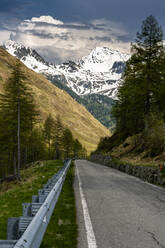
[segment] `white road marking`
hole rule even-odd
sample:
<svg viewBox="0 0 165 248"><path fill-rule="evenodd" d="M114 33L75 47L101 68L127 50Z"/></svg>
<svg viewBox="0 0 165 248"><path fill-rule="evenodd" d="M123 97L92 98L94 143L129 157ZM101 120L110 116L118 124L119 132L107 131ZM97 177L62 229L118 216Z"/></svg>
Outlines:
<svg viewBox="0 0 165 248"><path fill-rule="evenodd" d="M87 204L82 188L82 184L79 173L77 165L76 166L76 170L78 178L79 184L79 188L81 200L83 210L85 226L86 230L88 246L88 248L97 248L97 246L95 236L93 229L92 223L90 217Z"/></svg>
<svg viewBox="0 0 165 248"><path fill-rule="evenodd" d="M162 187L161 189L161 186L158 186L148 182L144 181L141 181L144 183L150 185L150 186L159 190L165 192L165 188ZM139 178L139 180L140 180L140 179Z"/></svg>

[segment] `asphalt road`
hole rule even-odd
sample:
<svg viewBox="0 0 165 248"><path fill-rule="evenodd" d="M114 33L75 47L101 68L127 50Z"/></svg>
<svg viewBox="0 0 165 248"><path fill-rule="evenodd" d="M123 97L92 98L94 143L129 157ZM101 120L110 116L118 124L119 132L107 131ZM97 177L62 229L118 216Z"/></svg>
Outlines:
<svg viewBox="0 0 165 248"><path fill-rule="evenodd" d="M76 196L77 212L79 228L79 241L78 248L160 248L165 248L165 190L146 183L136 178L110 168L83 160L77 160L76 163L75 192ZM88 244L87 237L88 230L86 230L82 204L79 188L79 178L82 183L82 190L87 204L92 225L96 241L97 246Z"/></svg>

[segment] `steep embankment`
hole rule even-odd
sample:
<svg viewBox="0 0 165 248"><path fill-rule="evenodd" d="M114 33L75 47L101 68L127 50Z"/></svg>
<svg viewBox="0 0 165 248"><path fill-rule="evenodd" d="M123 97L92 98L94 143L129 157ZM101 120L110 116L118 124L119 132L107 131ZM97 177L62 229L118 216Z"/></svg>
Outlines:
<svg viewBox="0 0 165 248"><path fill-rule="evenodd" d="M131 136L122 141L119 140L117 134L110 137L108 137L102 140L99 144L97 149L93 154L94 156L99 154L101 156L109 156L114 159L115 162L122 164L127 164L135 166L155 167L159 168L157 167L161 164L164 164L165 158L165 152L163 143L162 138L164 138L159 128L159 132L158 133L156 129L156 137L153 130L153 129L150 128L149 133L151 135L150 138L146 136L144 132ZM163 124L163 128L164 130L164 126ZM98 157L96 160L98 161Z"/></svg>
<svg viewBox="0 0 165 248"><path fill-rule="evenodd" d="M53 85L41 75L38 74L29 69L22 64L22 68L26 75L28 84L32 88L34 95L36 103L41 114L41 122L51 113L54 118L59 115L64 125L69 128L72 132L74 137L79 139L79 140L85 147L89 152L95 149L101 137L110 135L109 130L106 128L89 113L86 108L79 104L71 97L67 93ZM1 82L0 87L0 93L3 89L3 85L10 75L12 71L12 65L16 62L16 58L8 54L4 49L0 48L0 78Z"/></svg>

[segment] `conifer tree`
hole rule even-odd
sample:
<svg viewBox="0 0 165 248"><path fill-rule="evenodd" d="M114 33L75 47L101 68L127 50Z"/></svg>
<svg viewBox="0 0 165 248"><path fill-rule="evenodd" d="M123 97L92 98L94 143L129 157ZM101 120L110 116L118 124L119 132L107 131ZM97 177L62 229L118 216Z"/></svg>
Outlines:
<svg viewBox="0 0 165 248"><path fill-rule="evenodd" d="M159 87L159 85L161 81L161 74L162 66L161 68L162 56L164 55L163 40L163 32L161 27L158 23L154 16L151 15L142 23L141 32L138 32L137 35L136 43L132 46L132 50L134 54L132 64L135 68L133 69L136 69L136 78L140 76L143 81L145 97L145 113L148 114L150 113L152 106L153 105L155 101L154 96L155 98L155 88Z"/></svg>
<svg viewBox="0 0 165 248"><path fill-rule="evenodd" d="M64 128L59 116L58 115L55 121L54 137L53 143L54 153L54 157L55 159L59 159L61 158L62 144L63 140L63 136Z"/></svg>
<svg viewBox="0 0 165 248"><path fill-rule="evenodd" d="M124 138L132 134L137 133L144 129L145 125L145 120L148 119L152 112L159 112L162 102L159 97L161 91L162 85L165 85L165 78L163 75L162 70L163 66L162 62L164 57L163 38L163 32L161 27L158 23L154 16L151 15L144 20L141 27L141 32L137 32L137 37L134 44L132 44L132 55L126 64L125 71L123 77L123 81L120 87L119 86L118 100L113 109L113 115L117 121L117 132L121 134Z"/></svg>
<svg viewBox="0 0 165 248"><path fill-rule="evenodd" d="M73 136L71 132L68 128L65 128L62 139L63 141L62 145L63 145L64 158L68 158L73 156L73 149L74 141Z"/></svg>
<svg viewBox="0 0 165 248"><path fill-rule="evenodd" d="M4 87L4 93L0 95L0 113L2 117L1 126L4 127L4 131L0 138L1 142L3 143L5 142L4 137L8 140L7 147L8 152L12 157L14 170L17 174L17 178L20 180L21 155L21 145L27 138L32 129L38 113L35 108L33 97L31 91L25 82L26 78L24 73L22 71L21 67L21 63L17 61L17 62L13 67L13 71L11 75L7 81Z"/></svg>
<svg viewBox="0 0 165 248"><path fill-rule="evenodd" d="M75 139L73 145L73 149L74 157L76 157L80 156L83 149L82 145L81 144L78 139Z"/></svg>
<svg viewBox="0 0 165 248"><path fill-rule="evenodd" d="M49 153L48 157L50 160L51 156L51 146L54 136L55 127L55 123L53 118L51 114L49 114L49 115L45 121L44 126L44 136L46 141L48 145L48 149Z"/></svg>

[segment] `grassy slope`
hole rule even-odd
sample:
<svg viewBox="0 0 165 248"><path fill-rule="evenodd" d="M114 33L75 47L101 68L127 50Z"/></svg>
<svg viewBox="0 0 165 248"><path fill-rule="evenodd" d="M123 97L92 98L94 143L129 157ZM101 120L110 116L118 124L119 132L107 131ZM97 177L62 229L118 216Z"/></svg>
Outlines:
<svg viewBox="0 0 165 248"><path fill-rule="evenodd" d="M101 137L110 135L109 130L106 128L89 113L86 108L79 104L71 97L64 91L59 89L41 75L38 74L29 69L22 64L23 71L24 71L27 77L27 81L29 85L32 89L34 93L36 103L41 113L42 121L51 113L54 118L59 115L64 125L69 128L72 132L74 137L79 139L79 140L85 147L89 152L96 149L96 147ZM13 56L9 55L4 49L0 48L0 78L1 82L0 87L0 92L2 92L4 82L6 81L8 77L11 73L12 67L16 60Z"/></svg>
<svg viewBox="0 0 165 248"><path fill-rule="evenodd" d="M52 248L69 247L76 248L77 246L77 240L78 230L76 220L76 206L75 202L73 186L74 178L74 167L72 162L71 168L69 170L60 196L50 222L47 229L45 236L40 248Z"/></svg>
<svg viewBox="0 0 165 248"><path fill-rule="evenodd" d="M146 156L146 151L140 152L137 151L138 145L136 139L136 134L135 136L129 137L124 141L124 143L117 147L113 148L113 149L110 153L111 156L123 163L125 163L135 165L151 166L155 166L157 167L160 163L164 163L165 155L165 153L155 157L152 157Z"/></svg>
<svg viewBox="0 0 165 248"><path fill-rule="evenodd" d="M87 95L81 96L78 95L62 82L59 80L49 77L47 78L56 86L61 89L66 91L69 95L79 103L86 107L87 110L98 120L105 126L111 130L112 129L113 131L114 123L114 122L111 117L111 113L112 105L114 102L115 101L107 96L96 94Z"/></svg>
<svg viewBox="0 0 165 248"><path fill-rule="evenodd" d="M62 162L49 161L40 164L21 171L22 179L21 183L17 182L12 182L8 183L4 182L5 183L0 184L0 233L0 239L6 239L6 235L7 223L8 217L17 217L22 216L22 203L25 202L31 202L32 200L32 195L38 194L38 189L42 188L49 178L51 178L59 169L59 165L60 167L63 165Z"/></svg>
<svg viewBox="0 0 165 248"><path fill-rule="evenodd" d="M60 166L62 166L62 162L58 161L48 161L36 166L26 169L22 171L22 175L23 181L20 183L4 183L0 185L0 210L1 208L0 217L0 239L6 239L6 233L7 221L8 217L16 217L22 215L22 202L30 202L31 200L32 194L37 194L39 188L42 188L43 184L57 172ZM77 233L76 214L76 210L74 194L73 186L74 174L74 169L73 163L69 170L58 202L56 206L42 243L41 248L52 248L69 247L76 248L77 244Z"/></svg>

